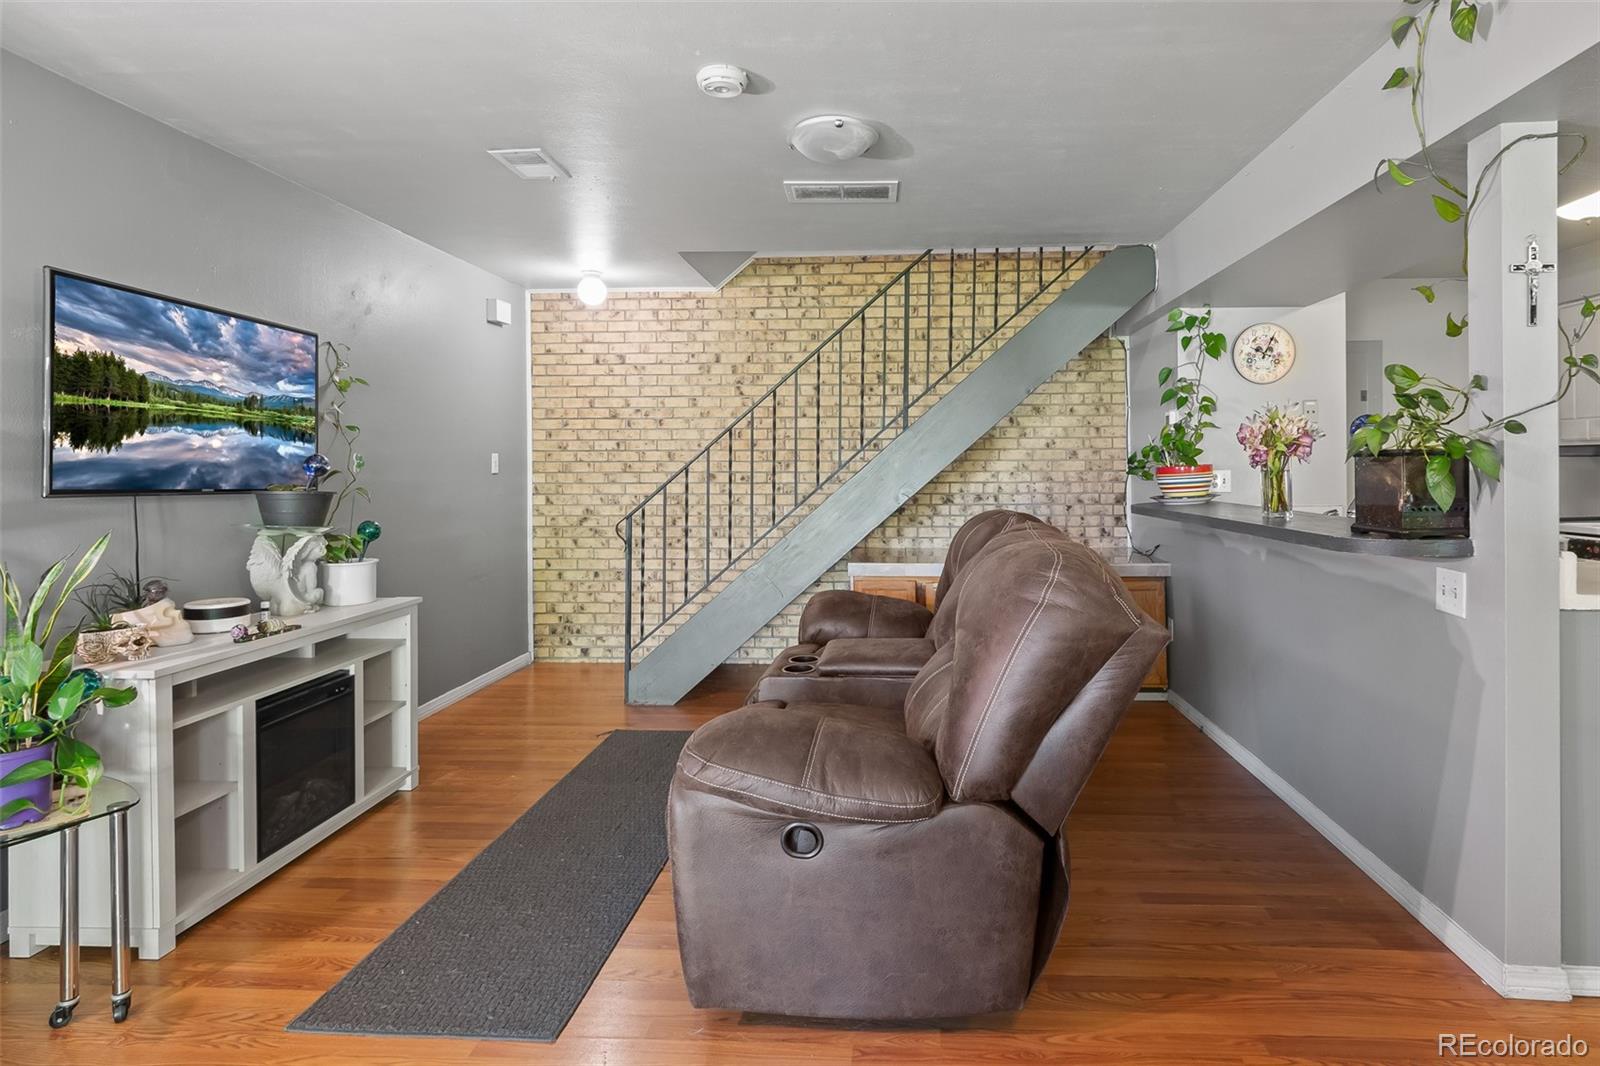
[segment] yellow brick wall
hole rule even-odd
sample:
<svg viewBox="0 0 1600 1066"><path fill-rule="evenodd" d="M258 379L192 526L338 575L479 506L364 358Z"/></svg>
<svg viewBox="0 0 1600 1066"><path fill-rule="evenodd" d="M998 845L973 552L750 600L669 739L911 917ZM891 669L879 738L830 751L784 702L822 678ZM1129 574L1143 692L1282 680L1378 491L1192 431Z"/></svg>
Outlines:
<svg viewBox="0 0 1600 1066"><path fill-rule="evenodd" d="M907 265L911 257L818 257L757 260L716 293L654 292L614 293L601 309L586 309L566 294L535 295L531 301L535 654L544 659L620 659L622 646L623 550L613 525ZM937 560L963 520L988 506L1010 506L1034 512L1107 552L1125 544L1122 472L1126 453L1124 356L1120 343L1103 337L1057 374L863 542L858 551ZM899 307L891 302L885 330L847 332L848 358L829 356L777 395L781 415L735 437L736 469L725 479L726 444L712 453L711 494L699 466L691 477L689 497L700 518L679 534L681 497L673 493L667 522L675 587L680 556L689 556L691 589L717 569L728 525L741 530L770 517L764 492L771 491L780 514L795 497L777 498L777 488L813 475L823 450L861 430L846 423L839 399L860 405L860 393L892 407L901 385L871 370L883 350L899 350ZM957 260L947 283L940 267L925 272L934 300L914 292L913 348L929 366L941 359L950 331L944 302L952 289L958 322L976 300L980 319L996 305L1008 314L1015 290L1030 291L1033 262L992 264ZM790 642L808 591L742 649L735 661L764 661ZM1092 256L971 359L973 366L1096 260ZM845 587L843 561L812 588ZM795 411L836 417L837 425L792 420ZM858 342L870 359L865 380L856 364ZM753 455L758 475L753 487L745 465ZM958 371L922 408L961 377ZM649 600L652 623L661 604ZM870 433L877 412L866 413Z"/></svg>

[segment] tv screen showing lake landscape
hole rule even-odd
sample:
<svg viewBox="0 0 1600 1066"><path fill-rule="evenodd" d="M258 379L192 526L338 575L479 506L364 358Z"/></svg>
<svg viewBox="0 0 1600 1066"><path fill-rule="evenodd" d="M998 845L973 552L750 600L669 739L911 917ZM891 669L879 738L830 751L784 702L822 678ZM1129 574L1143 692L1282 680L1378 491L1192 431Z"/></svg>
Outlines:
<svg viewBox="0 0 1600 1066"><path fill-rule="evenodd" d="M50 494L126 494L247 491L303 481L302 462L315 450L317 337L309 333L54 270L49 274L50 340L50 411L46 490Z"/></svg>

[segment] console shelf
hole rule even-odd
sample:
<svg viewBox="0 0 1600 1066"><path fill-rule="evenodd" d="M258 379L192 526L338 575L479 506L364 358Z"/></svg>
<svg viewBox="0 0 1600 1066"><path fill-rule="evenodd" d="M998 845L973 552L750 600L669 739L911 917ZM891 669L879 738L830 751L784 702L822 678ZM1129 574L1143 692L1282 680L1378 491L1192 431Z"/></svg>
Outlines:
<svg viewBox="0 0 1600 1066"><path fill-rule="evenodd" d="M143 958L157 958L172 950L177 936L388 797L417 785L415 598L392 598L357 607L329 608L295 620L301 629L236 645L227 634L202 636L189 645L159 650L143 661L99 668L109 684L134 686L139 696L132 704L84 719L81 735L102 753L108 773L133 785L142 800L130 813L130 939ZM257 700L338 671L354 677L355 799L349 806L257 861ZM28 956L60 940L54 841L37 841L15 847L9 867L10 954ZM110 945L110 904L104 879L92 876L81 881L80 938L86 946ZM86 856L106 853L105 823L86 824L80 846Z"/></svg>

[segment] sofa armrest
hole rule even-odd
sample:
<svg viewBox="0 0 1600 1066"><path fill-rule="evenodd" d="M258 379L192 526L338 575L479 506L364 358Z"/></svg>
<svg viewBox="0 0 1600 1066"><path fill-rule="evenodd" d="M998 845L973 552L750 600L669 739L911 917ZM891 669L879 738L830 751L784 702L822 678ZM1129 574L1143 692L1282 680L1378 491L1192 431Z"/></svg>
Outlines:
<svg viewBox="0 0 1600 1066"><path fill-rule="evenodd" d="M823 644L833 639L878 637L919 638L924 636L933 618L933 613L921 605L910 601L845 590L825 590L814 595L803 610L799 628L799 643Z"/></svg>
<svg viewBox="0 0 1600 1066"><path fill-rule="evenodd" d="M784 708L760 702L724 714L699 727L687 741L678 761L675 788L715 793L752 808L785 817L883 824L921 821L938 814L944 797L942 778L930 752L903 732L897 711L843 704L792 704Z"/></svg>

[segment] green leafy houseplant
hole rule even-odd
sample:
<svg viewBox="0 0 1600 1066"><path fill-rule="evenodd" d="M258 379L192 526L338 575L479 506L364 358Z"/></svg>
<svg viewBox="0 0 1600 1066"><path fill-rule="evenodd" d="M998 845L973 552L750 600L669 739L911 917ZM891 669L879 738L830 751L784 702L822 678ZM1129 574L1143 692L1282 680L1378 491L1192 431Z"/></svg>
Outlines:
<svg viewBox="0 0 1600 1066"><path fill-rule="evenodd" d="M1600 358L1576 350L1595 318L1595 304L1585 301L1580 325L1570 333L1563 327L1562 378L1554 397L1511 414L1492 419L1477 408L1477 397L1489 387L1483 375L1474 376L1465 388L1418 372L1401 362L1385 366L1385 376L1394 389L1395 412L1375 417L1350 437L1348 455L1377 457L1386 451L1419 454L1425 459L1427 493L1442 511L1449 511L1457 497L1457 466L1464 461L1490 482L1499 480L1502 460L1494 438L1500 433L1525 433L1522 417L1559 402L1581 374L1600 382ZM1461 226L1461 273L1467 275L1470 224L1485 190L1505 155L1523 142L1575 135L1556 133L1528 134L1515 138L1492 156L1468 192L1436 166L1426 131L1424 115L1425 60L1435 18L1445 7L1445 0L1403 0L1416 13L1402 13L1390 23L1390 36L1397 49L1414 40L1414 65L1396 67L1381 88L1386 91L1408 88L1419 153L1410 160L1391 158L1380 161L1373 177L1377 183L1385 173L1395 186L1410 187L1422 180L1433 184L1432 211L1446 224ZM1475 39L1479 9L1476 0L1448 0L1448 22L1453 35L1470 45ZM1447 312L1443 330L1448 337L1459 338L1468 327L1467 316ZM1426 283L1414 289L1427 304L1435 303L1436 292ZM1588 141L1580 136L1578 150L1561 169L1566 170L1585 151Z"/></svg>
<svg viewBox="0 0 1600 1066"><path fill-rule="evenodd" d="M343 482L335 497L331 520L338 521L341 512L345 512L345 531L328 534L326 560L333 563L353 561L364 555L367 540L358 535L355 498L370 502L369 490L359 481L367 463L364 454L357 449L362 427L346 420L345 409L353 390L371 385L366 378L352 374L348 345L322 342L330 387L336 392L336 398L323 415L344 451L343 467L329 471L328 478L342 478Z"/></svg>
<svg viewBox="0 0 1600 1066"><path fill-rule="evenodd" d="M102 631L114 628L113 616L122 612L141 609L152 603L151 592L158 588L164 590L167 584L166 579L157 577L140 581L113 568L105 580L83 585L75 598L86 614L79 628L86 631Z"/></svg>
<svg viewBox="0 0 1600 1066"><path fill-rule="evenodd" d="M1600 355L1577 352L1595 319L1598 306L1589 298L1582 305L1580 322L1571 330L1559 327L1566 353L1562 356L1562 381L1555 397L1512 414L1493 419L1481 414L1482 423L1474 427L1467 424L1476 409L1476 396L1487 388L1487 380L1476 374L1464 389L1397 363L1385 366L1385 376L1393 388L1397 412L1374 419L1352 435L1349 447L1352 456L1364 451L1375 457L1386 449L1421 452L1426 456L1427 491L1442 510L1449 510L1457 496L1453 464L1464 459L1489 481L1499 480L1501 470L1500 455L1492 439L1499 432L1522 434L1527 427L1519 420L1531 412L1561 401L1580 374L1600 383Z"/></svg>
<svg viewBox="0 0 1600 1066"><path fill-rule="evenodd" d="M1166 332L1180 334L1180 348L1185 358L1175 366L1162 366L1157 375L1158 386L1164 388L1159 401L1163 408L1171 403L1171 412L1160 432L1143 447L1128 456L1127 473L1145 480L1155 479L1158 468L1194 466L1199 462L1205 430L1217 428L1211 420L1217 405L1215 394L1202 383L1207 360L1216 361L1226 351L1227 343L1224 334L1210 330L1212 311L1208 306L1198 313L1176 308L1169 312Z"/></svg>
<svg viewBox="0 0 1600 1066"><path fill-rule="evenodd" d="M18 786L55 775L87 794L103 774L100 754L73 736L80 710L96 701L113 708L133 702L135 690L104 687L97 672L71 669L77 630L68 630L57 639L56 631L62 610L97 565L109 541L110 533L101 537L67 572L66 557L54 563L27 601L8 569L0 565L0 593L3 597L5 629L0 678L0 753L15 753L54 744L54 759L25 762L0 779L0 787ZM39 805L21 797L0 805L0 823Z"/></svg>

